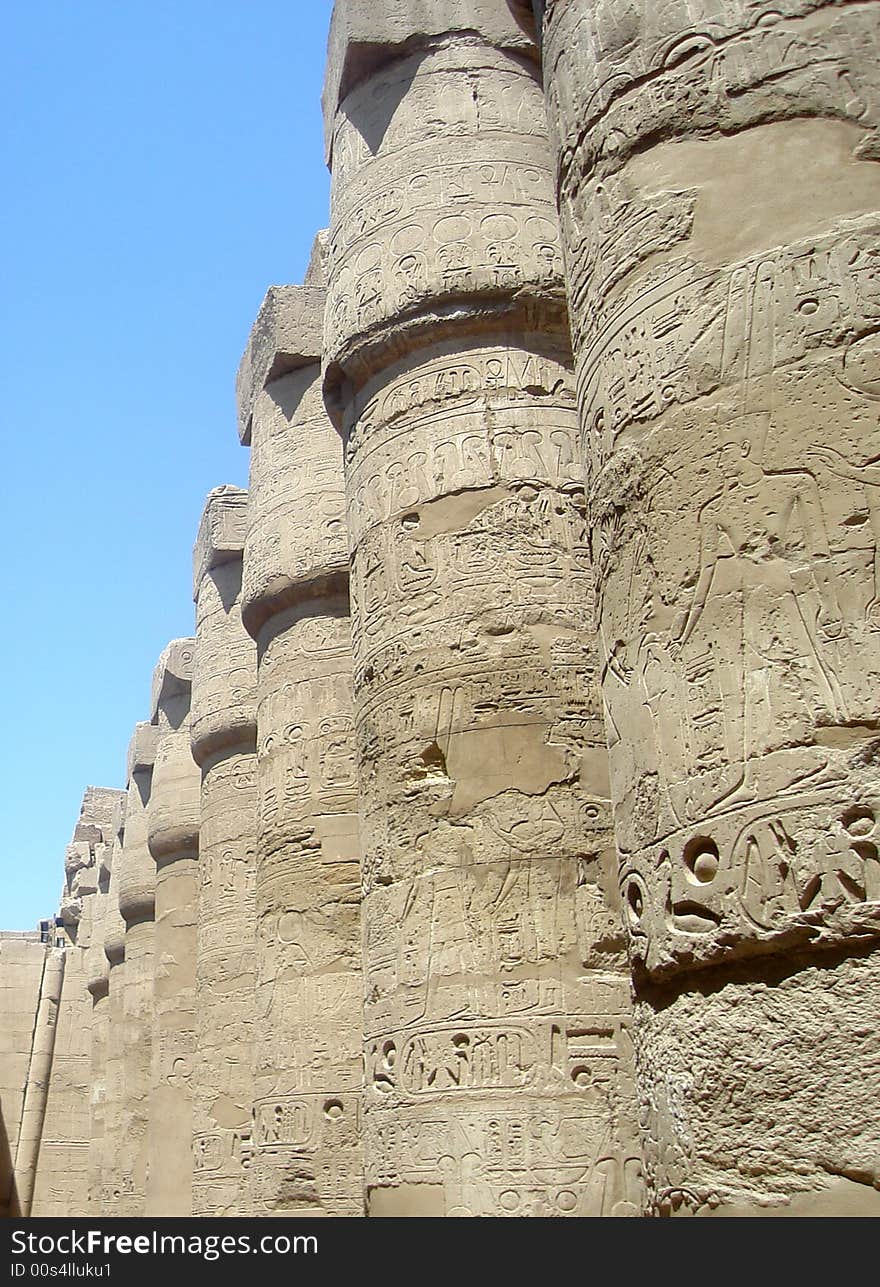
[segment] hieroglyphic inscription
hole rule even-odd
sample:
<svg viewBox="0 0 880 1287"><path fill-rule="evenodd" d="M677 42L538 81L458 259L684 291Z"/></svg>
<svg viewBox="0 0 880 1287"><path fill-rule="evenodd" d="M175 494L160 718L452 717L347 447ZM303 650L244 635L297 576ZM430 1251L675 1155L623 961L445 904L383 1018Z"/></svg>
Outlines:
<svg viewBox="0 0 880 1287"><path fill-rule="evenodd" d="M876 369L880 292L875 151L879 109L875 5L675 3L651 6L628 2L548 7L546 22L549 112L560 151L562 228L568 257L577 370L612 786L634 960L655 972L721 958L740 949L877 932L880 911L869 896L848 904L821 836L835 835L847 810L871 803L863 764L875 726L880 647L876 625L878 521L872 470L880 452ZM774 894L780 861L812 891L787 900ZM747 221L736 215L742 192L730 175L749 173L753 196ZM764 839L748 835L761 816ZM775 842L777 814L786 839Z"/></svg>

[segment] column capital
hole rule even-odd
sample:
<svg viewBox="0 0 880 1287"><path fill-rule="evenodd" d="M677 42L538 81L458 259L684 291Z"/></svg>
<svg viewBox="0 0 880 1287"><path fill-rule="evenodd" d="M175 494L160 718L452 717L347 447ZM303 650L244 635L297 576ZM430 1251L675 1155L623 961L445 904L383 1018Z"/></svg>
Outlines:
<svg viewBox="0 0 880 1287"><path fill-rule="evenodd" d="M207 497L201 519L193 554L193 599L197 599L202 579L212 570L226 563L241 559L247 532L248 514L248 491L231 485L222 485L212 490Z"/></svg>
<svg viewBox="0 0 880 1287"><path fill-rule="evenodd" d="M158 733L156 726L148 722L139 722L135 727L129 745L127 761L127 780L131 780L135 773L153 770Z"/></svg>
<svg viewBox="0 0 880 1287"><path fill-rule="evenodd" d="M334 122L337 111L350 91L387 63L414 52L422 46L450 34L476 36L492 46L533 58L537 57L534 40L506 5L495 0L444 0L443 5L426 0L374 0L366 6L358 0L335 0L328 39L326 72L322 97L325 132L325 159L330 165Z"/></svg>
<svg viewBox="0 0 880 1287"><path fill-rule="evenodd" d="M236 384L240 441L245 445L250 445L253 410L257 397L268 383L303 367L321 362L325 292L322 286L308 285L282 285L269 287L260 308L239 367ZM322 276L321 251L313 249L313 260L309 271L315 276Z"/></svg>
<svg viewBox="0 0 880 1287"><path fill-rule="evenodd" d="M157 725L160 709L168 699L185 695L191 685L193 660L195 640L190 637L172 640L162 652L153 674L151 698L151 724Z"/></svg>

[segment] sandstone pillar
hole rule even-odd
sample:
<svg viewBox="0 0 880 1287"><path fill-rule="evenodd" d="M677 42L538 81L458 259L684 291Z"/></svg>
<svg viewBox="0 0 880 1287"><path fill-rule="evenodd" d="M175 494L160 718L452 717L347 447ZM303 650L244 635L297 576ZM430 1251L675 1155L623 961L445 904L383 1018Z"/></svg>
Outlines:
<svg viewBox="0 0 880 1287"><path fill-rule="evenodd" d="M65 943L65 967L56 1020L51 1078L47 1095L31 1213L35 1217L59 1217L75 1213L85 1214L88 1207L91 1120L93 1004L87 988L89 953L96 934L95 911L103 878L105 891L108 873L101 874L105 855L112 840L113 817L125 793L109 788L87 787L65 862L65 882L55 936Z"/></svg>
<svg viewBox="0 0 880 1287"><path fill-rule="evenodd" d="M258 649L257 697L259 816L255 899L257 931L254 1049L254 1189L258 1214L363 1215L360 1124L362 1076L360 1042L362 1019L359 912L360 882L351 705L351 666L347 560L343 517L341 449L322 405L319 359L324 290L309 286L272 288L264 301L239 372L238 389L242 438L252 446L250 485L251 520L244 552L243 620ZM321 273L319 249L312 274Z"/></svg>
<svg viewBox="0 0 880 1287"><path fill-rule="evenodd" d="M152 723L138 723L130 744L128 764L128 797L118 885L119 910L125 923L125 947L124 988L122 998L122 1063L118 1174L119 1184L117 1215L129 1217L145 1215L145 1201L150 1090L152 1081L153 1000L156 866L147 845L147 806L150 796L158 730Z"/></svg>
<svg viewBox="0 0 880 1287"><path fill-rule="evenodd" d="M197 921L200 775L191 753L189 730L194 639L173 640L162 654L153 676L152 719L157 738L151 791L147 809L147 841L156 869L151 1093L149 1111L145 1214L153 1216L191 1215L192 1201L192 1080L195 1052L196 1016L196 925Z"/></svg>
<svg viewBox="0 0 880 1287"><path fill-rule="evenodd" d="M197 979L197 1052L194 1081L193 1161L193 1215L244 1215L253 1213L249 1164L254 1093L251 1046L254 1017L255 947L254 891L257 825L256 747L256 649L241 622L242 559L247 519L247 491L222 486L208 496L194 552L194 591L197 624L193 674L191 731L192 755L201 769Z"/></svg>
<svg viewBox="0 0 880 1287"><path fill-rule="evenodd" d="M880 4L800 0L546 0L543 53L548 105L558 153L559 193L586 467L620 876L639 1002L637 1047L653 1208L662 1211L880 1212L876 1103L880 991L880 782L877 770L880 568L880 429L880 211Z"/></svg>
<svg viewBox="0 0 880 1287"><path fill-rule="evenodd" d="M628 984L617 910L604 735L597 695L575 406L548 140L534 50L503 4L336 3L325 100L332 178L324 393L344 435L363 844L366 1027L365 1156L370 1214L523 1215L632 1214L639 1209L639 1169L629 1091Z"/></svg>
<svg viewBox="0 0 880 1287"><path fill-rule="evenodd" d="M105 951L108 938L113 856L124 821L125 793L119 792L102 850L97 873L97 889L92 901L93 911L85 963L86 988L92 999L89 1102L90 1118L87 1187L87 1209L89 1214L110 1214L105 1205L105 1175L108 1164L108 1118L112 1112L108 1103L111 1038L110 963Z"/></svg>
<svg viewBox="0 0 880 1287"><path fill-rule="evenodd" d="M121 808L110 860L110 876L103 930L103 946L108 969L107 1044L104 1089L104 1130L103 1147L98 1145L100 1172L99 1213L105 1216L119 1215L122 1192L122 1168L123 1146L122 1123L124 1084L125 923L119 910L119 887L123 858L124 833L127 808L127 796L125 805Z"/></svg>

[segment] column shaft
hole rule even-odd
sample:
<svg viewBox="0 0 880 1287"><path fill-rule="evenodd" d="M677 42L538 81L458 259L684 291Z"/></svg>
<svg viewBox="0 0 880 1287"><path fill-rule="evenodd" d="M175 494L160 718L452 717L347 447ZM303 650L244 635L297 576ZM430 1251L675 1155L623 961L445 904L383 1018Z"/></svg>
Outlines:
<svg viewBox="0 0 880 1287"><path fill-rule="evenodd" d="M157 730L150 724L138 723L129 750L129 781L123 845L120 855L118 890L119 909L125 924L125 961L121 1001L122 1067L118 1149L119 1196L116 1214L127 1217L144 1216L147 1173L147 1146L152 1078L152 1062L156 868L147 846L147 807L151 789Z"/></svg>
<svg viewBox="0 0 880 1287"><path fill-rule="evenodd" d="M251 1144L253 1106L252 1033L254 1022L255 942L254 893L257 819L255 682L257 650L241 624L242 553L247 521L247 492L225 486L210 493L202 520L194 556L194 592L197 620L191 734L193 754L201 769L201 808L197 988L197 1058L194 1085L194 1163L193 1212L197 1215L253 1215Z"/></svg>
<svg viewBox="0 0 880 1287"><path fill-rule="evenodd" d="M257 699L259 818L256 884L257 960L254 1065L254 1175L259 1212L363 1215L360 1034L362 1028L359 851L351 701L351 656L340 442L323 410L318 360L323 293L318 287L284 288L269 292L239 374L242 422L252 443L250 495L251 521L244 553L243 618L258 647Z"/></svg>
<svg viewBox="0 0 880 1287"><path fill-rule="evenodd" d="M158 732L151 793L147 812L149 849L156 866L155 961L153 988L153 1025L147 1184L144 1213L153 1216L184 1216L192 1213L192 1083L196 1043L196 946L199 828L199 771L191 755L189 722L194 639L174 640L162 654L153 679L153 722Z"/></svg>
<svg viewBox="0 0 880 1287"><path fill-rule="evenodd" d="M574 393L542 94L528 46L504 8L476 15L473 34L425 31L419 5L375 5L368 24L385 57L362 58L356 6L340 4L335 14L343 72L329 71L326 104L332 151L330 274L325 332L325 394L343 430L351 559L355 695L364 853L365 1153L370 1214L523 1215L631 1214L639 1208L639 1169L628 1061L629 996L617 902L604 738L598 701Z"/></svg>

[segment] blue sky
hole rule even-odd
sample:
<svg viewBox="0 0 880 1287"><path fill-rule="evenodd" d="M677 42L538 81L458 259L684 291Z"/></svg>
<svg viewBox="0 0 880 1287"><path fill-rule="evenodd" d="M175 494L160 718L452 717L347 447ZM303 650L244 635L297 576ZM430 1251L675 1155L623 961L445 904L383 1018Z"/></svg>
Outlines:
<svg viewBox="0 0 880 1287"><path fill-rule="evenodd" d="M5 459L0 484L6 556L0 629L3 725L0 741L0 844L3 848L0 929L29 928L56 909L66 849L86 784L123 786L128 739L135 721L149 717L149 676L167 640L192 633L191 552L205 494L219 483L247 484L248 459L236 435L233 376L267 284L301 280L314 232L328 221L319 101L331 0L125 0L50 0L42 5L6 5L0 54L2 307L0 394Z"/></svg>

